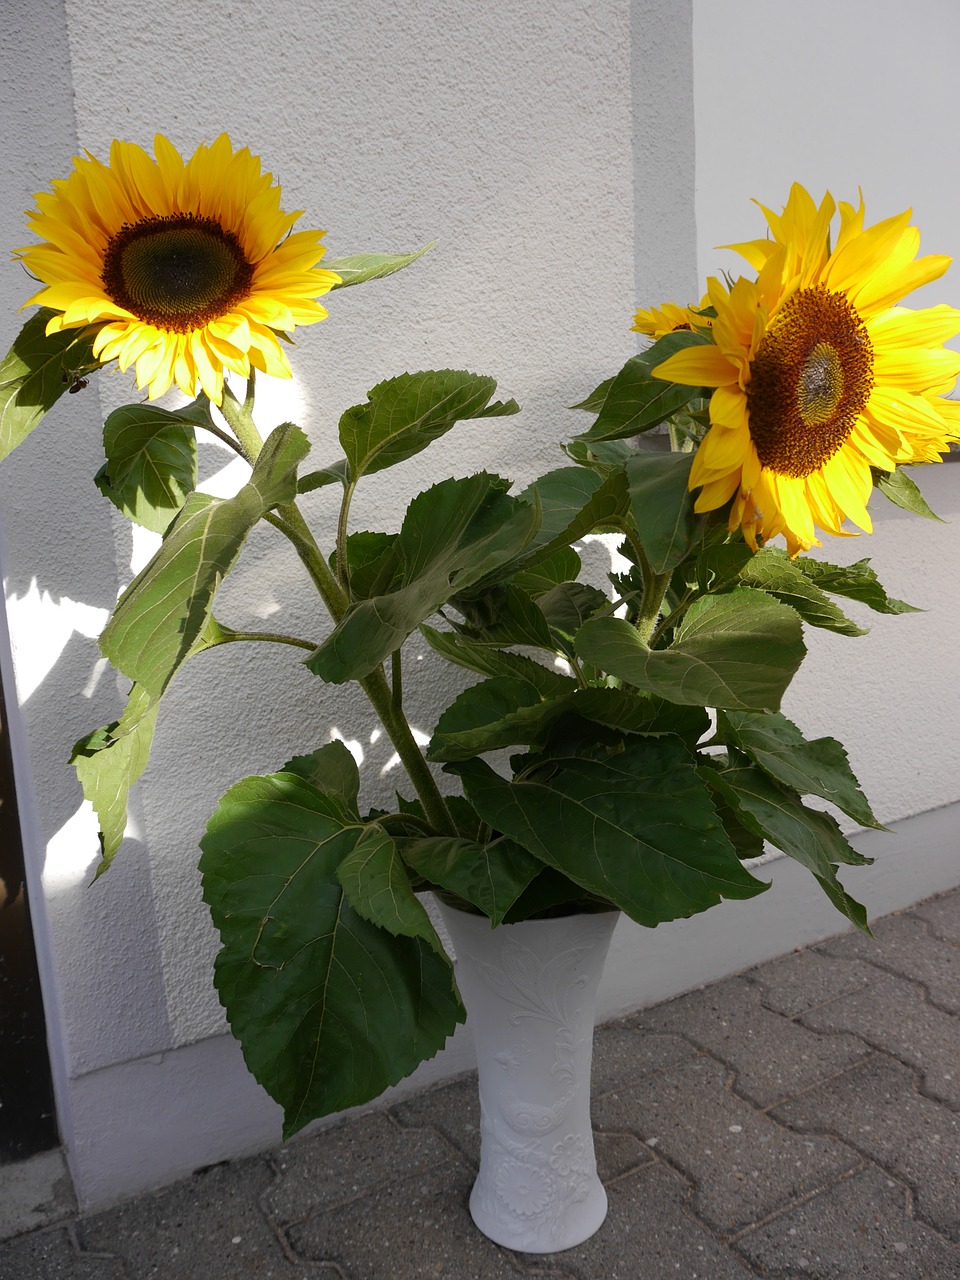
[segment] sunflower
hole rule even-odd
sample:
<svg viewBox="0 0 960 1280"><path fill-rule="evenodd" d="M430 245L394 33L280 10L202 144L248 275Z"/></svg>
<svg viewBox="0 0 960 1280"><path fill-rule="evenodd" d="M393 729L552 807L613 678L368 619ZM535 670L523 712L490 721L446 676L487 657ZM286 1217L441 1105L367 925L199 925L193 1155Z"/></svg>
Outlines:
<svg viewBox="0 0 960 1280"><path fill-rule="evenodd" d="M695 506L700 513L717 509L733 498L728 527L740 526L751 547L783 533L791 555L819 544L814 528L840 536L847 518L869 533L873 526L866 508L873 485L873 468L891 473L898 465L939 460L960 431L960 402L945 399L960 371L960 353L943 348L945 341L960 332L960 311L945 305L915 311L894 304L908 292L941 276L951 261L945 256L917 257L920 233L909 224L909 211L864 229L864 206L839 205L839 232L832 247L829 232L837 208L829 192L818 207L803 188L795 184L781 216L764 209L771 237L734 246L758 272L756 280L708 281L708 301L717 314L711 329L713 343L682 350L655 368L655 376L679 383L712 388L709 428L691 469L690 488L701 488Z"/></svg>
<svg viewBox="0 0 960 1280"><path fill-rule="evenodd" d="M44 243L19 249L16 255L44 286L24 305L37 304L55 311L46 333L97 325L93 353L103 364L116 358L122 371L135 363L138 388L148 387L150 400L162 395L174 382L187 396L195 396L198 385L214 404L222 402L224 370L248 377L253 368L281 378L292 374L276 334L324 319L328 312L315 300L340 281L336 273L315 268L325 251L319 231L290 231L301 212L285 213L280 207L281 191L247 148L235 152L226 133L185 161L165 137L156 135L153 158L133 143L113 141L109 167L90 155L76 159L69 178L52 182L53 191L38 194L28 224Z"/></svg>
<svg viewBox="0 0 960 1280"><path fill-rule="evenodd" d="M655 339L677 330L708 329L711 323L710 319L700 314L709 304L706 295L696 307L691 304L685 307L672 302L665 302L659 307L637 310L631 330L642 333Z"/></svg>

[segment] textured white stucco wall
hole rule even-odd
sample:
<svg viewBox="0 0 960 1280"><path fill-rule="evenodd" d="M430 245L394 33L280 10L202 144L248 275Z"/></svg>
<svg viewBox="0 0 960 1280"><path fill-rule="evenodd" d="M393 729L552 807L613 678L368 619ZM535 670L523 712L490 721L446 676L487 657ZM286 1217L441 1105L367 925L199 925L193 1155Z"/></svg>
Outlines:
<svg viewBox="0 0 960 1280"><path fill-rule="evenodd" d="M888 5L808 3L695 5L674 0L590 0L486 6L449 0L347 6L326 2L155 3L150 16L117 0L9 0L9 37L0 49L10 180L0 190L3 236L0 288L7 342L29 283L5 257L25 239L20 213L81 146L103 156L113 135L148 143L158 128L186 150L224 129L262 155L283 183L285 207L308 209L303 225L326 226L332 257L362 249L405 249L440 239L422 262L394 279L331 296L329 321L303 332L294 360L297 377L265 406L264 426L291 416L308 428L319 463L334 455L336 419L377 380L409 368L450 365L492 373L525 407L521 417L459 428L446 445L374 480L355 508L357 524L395 528L405 497L445 474L493 467L521 482L561 460L556 445L582 422L567 409L636 349L629 321L636 303L694 296L706 246L754 234L750 194L777 201L791 178L863 188L877 217L913 200L930 248L953 250L949 174L925 172L902 117L885 107L882 76L859 50L879 9L924 96L896 99L916 128L947 129L930 116L929 55ZM196 840L219 793L242 773L270 769L337 730L364 749L363 781L371 803L397 782L368 710L342 690L324 690L296 662L268 678L254 649L212 653L179 676L164 701L151 768L134 800L130 836L111 874L87 888L96 843L66 757L75 738L116 714L121 696L97 660L96 628L145 550L105 501L90 502L103 411L136 396L128 379L109 373L61 405L0 474L0 548L21 706L13 731L62 1122L82 1200L94 1204L276 1138L278 1121L225 1037L209 974L216 942L199 899ZM810 732L835 732L845 740L882 817L893 818L956 798L956 741L943 731L958 689L947 662L957 617L935 597L956 555L956 467L941 467L929 496L953 526L922 526L907 550L900 516L888 508L873 539L840 545L842 554L871 554L888 587L932 612L877 622L870 637L818 647L791 710ZM836 927L823 901L784 864L765 897L653 932L620 926L608 969L605 1012L681 989ZM275 625L289 608L291 629L315 634L323 627L296 568L267 531L255 534L217 612L229 623ZM889 895L862 889L873 910L939 887L935 829L929 830L912 881L895 862L871 883L897 882ZM846 73L838 48L865 65L867 124L851 110L865 83ZM444 686L412 700L415 720L429 730ZM905 145L892 152L870 131L870 117L894 124ZM310 508L321 536L330 537L334 511L320 493ZM430 1071L455 1070L466 1061L461 1038ZM847 672L863 673L869 696L836 675L835 644ZM952 6L927 3L929 21L957 25ZM783 21L789 34L770 63L770 25ZM934 727L925 757L898 747ZM875 155L869 174L846 163L860 153ZM209 448L202 461L212 477L224 456Z"/></svg>
<svg viewBox="0 0 960 1280"><path fill-rule="evenodd" d="M262 156L284 185L284 207L307 209L302 225L325 226L330 255L440 243L419 265L393 280L332 296L328 322L301 332L294 385L280 386L265 406L264 427L290 416L309 430L318 464L336 455L336 419L378 380L410 368L455 366L493 373L524 408L523 416L461 429L441 448L373 480L355 504L356 527L396 527L406 498L445 474L493 468L522 482L563 460L557 444L584 423L568 409L637 348L630 327L637 279L672 293L690 287L694 245L690 5L657 0L482 6L447 0L345 6L331 3L159 3L150 16L117 0L15 0L17 37L5 43L3 93L11 102L10 166L17 179L3 194L5 247L24 241L21 212L83 146L104 157L114 135L148 144L159 129L185 151L225 129ZM215 1151L186 1141L194 1122L165 1115L181 1149L164 1163L159 1081L174 1049L222 1032L223 1023L209 977L216 941L199 898L196 840L218 795L232 780L327 740L333 729L362 746L367 800L387 795L399 781L371 714L348 690L326 690L291 656L270 676L254 649L215 653L181 673L164 701L150 770L134 798L128 840L111 874L87 888L97 845L65 757L77 736L114 716L122 702L113 677L98 664L95 637L101 619L148 550L102 499L89 503L103 413L136 395L129 378L109 373L61 404L0 475L13 656L22 702L20 772L63 1113L82 1196L90 1203L180 1168L228 1153L230 1136ZM300 570L270 532L256 533L217 611L232 625L280 625L309 635L324 629ZM137 1135L128 1160L122 1137L132 1118L114 1104L117 1063L143 1062ZM428 732L454 678L434 668L410 703L417 726ZM10 264L0 267L8 341L30 283ZM331 537L336 508L323 492L310 505L320 537ZM51 626L69 638L41 662L36 642ZM229 1108L232 1094L210 1059L207 1086ZM223 455L207 448L202 465L219 487ZM194 1054L186 1093L196 1098L204 1070Z"/></svg>

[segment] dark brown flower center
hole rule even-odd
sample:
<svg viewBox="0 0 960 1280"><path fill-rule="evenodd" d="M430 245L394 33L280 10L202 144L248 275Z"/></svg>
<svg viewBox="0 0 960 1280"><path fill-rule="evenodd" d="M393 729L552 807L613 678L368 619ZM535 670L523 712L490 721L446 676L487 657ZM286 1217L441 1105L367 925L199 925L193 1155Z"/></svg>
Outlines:
<svg viewBox="0 0 960 1280"><path fill-rule="evenodd" d="M109 298L141 320L162 329L182 333L201 326L222 315L249 294L254 269L247 261L237 237L212 219L188 214L149 218L134 224L126 224L112 238L105 253L102 280Z"/></svg>
<svg viewBox="0 0 960 1280"><path fill-rule="evenodd" d="M873 350L862 319L844 295L818 286L797 291L774 317L751 363L750 381L746 389L750 433L762 464L778 473L801 478L821 468L845 443L873 388Z"/></svg>

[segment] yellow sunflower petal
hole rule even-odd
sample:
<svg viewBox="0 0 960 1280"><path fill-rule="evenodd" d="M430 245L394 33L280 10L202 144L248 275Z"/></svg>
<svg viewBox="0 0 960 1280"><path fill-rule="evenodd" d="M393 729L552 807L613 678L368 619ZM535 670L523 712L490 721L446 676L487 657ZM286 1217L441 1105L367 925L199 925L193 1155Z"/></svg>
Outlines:
<svg viewBox="0 0 960 1280"><path fill-rule="evenodd" d="M655 377L685 385L712 387L724 386L736 381L737 371L722 352L713 343L682 349L656 367L652 372Z"/></svg>
<svg viewBox="0 0 960 1280"><path fill-rule="evenodd" d="M116 359L123 369L135 363L138 383L155 399L175 383L190 396L200 387L215 403L221 400L224 368L246 375L252 366L276 376L290 377L290 368L273 332L320 322L328 313L316 300L340 281L335 273L316 267L324 253L320 231L292 231L300 213L282 210L280 189L247 148L235 150L226 132L185 160L164 136L155 136L153 157L134 143L114 141L107 166L89 154L76 159L69 177L53 181L50 192L40 193L28 223L41 242L18 250L17 256L44 287L30 301L52 308L51 332L91 325L102 325L94 349L101 362Z"/></svg>
<svg viewBox="0 0 960 1280"><path fill-rule="evenodd" d="M657 372L677 381L715 387L710 406L711 426L691 467L691 483L700 486L699 511L733 491L729 527L739 526L751 547L782 535L792 556L817 544L817 527L834 536L852 536L847 520L869 532L872 523L867 508L875 469L890 471L905 463L937 460L960 435L960 404L948 398L960 371L960 354L943 345L960 332L960 311L944 306L912 311L897 304L907 291L940 275L948 260L938 256L918 257L919 235L907 212L866 227L863 202L838 205L840 228L832 252L830 229L836 206L828 193L818 205L802 187L795 185L781 214L765 208L770 240L736 246L759 271L755 281L709 282L714 353L691 352L686 361L666 362Z"/></svg>

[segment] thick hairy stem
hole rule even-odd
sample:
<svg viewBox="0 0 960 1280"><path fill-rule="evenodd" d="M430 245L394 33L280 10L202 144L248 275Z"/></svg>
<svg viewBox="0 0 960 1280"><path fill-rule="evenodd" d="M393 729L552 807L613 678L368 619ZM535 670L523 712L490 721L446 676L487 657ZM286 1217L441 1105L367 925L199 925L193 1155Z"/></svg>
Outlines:
<svg viewBox="0 0 960 1280"><path fill-rule="evenodd" d="M401 711L394 707L392 690L380 668L359 682L396 750L419 797L429 820L441 834L457 835L456 827L431 771ZM349 605L349 598L329 566L295 501L278 506L276 515L268 514L266 519L289 538L336 625L341 621ZM252 465L258 455L263 443L252 417L252 380L243 404L225 387L223 407L224 415Z"/></svg>

